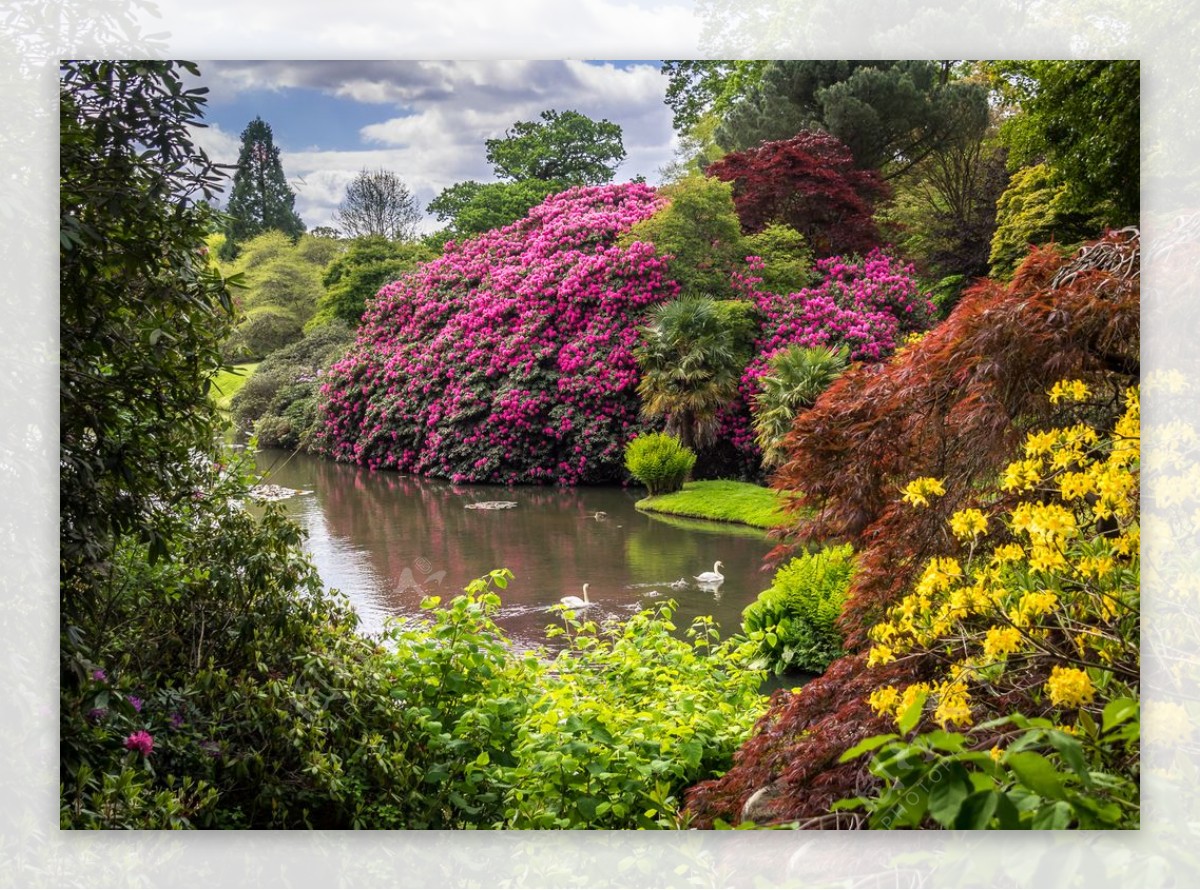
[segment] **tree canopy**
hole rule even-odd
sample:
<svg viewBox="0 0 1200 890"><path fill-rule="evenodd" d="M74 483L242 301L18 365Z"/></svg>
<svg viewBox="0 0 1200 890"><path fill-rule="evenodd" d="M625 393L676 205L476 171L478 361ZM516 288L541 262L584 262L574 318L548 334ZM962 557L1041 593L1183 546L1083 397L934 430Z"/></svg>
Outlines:
<svg viewBox="0 0 1200 890"><path fill-rule="evenodd" d="M1140 63L1136 60L1091 60L1087 61L1027 61L994 63L990 70L1003 82L1005 93L1019 105L1021 111L1006 122L1000 134L1010 150L1010 164L1015 167L1035 164L1044 159L1060 173L1071 189L1078 209L1098 214L1109 225L1118 227L1137 223L1140 206Z"/></svg>
<svg viewBox="0 0 1200 890"><path fill-rule="evenodd" d="M512 181L538 180L560 183L562 188L577 185L598 185L610 182L626 154L622 141L622 127L605 119L596 121L576 111L570 110L559 112L551 109L541 112L539 121L517 121L506 133L505 137L486 140L487 157L499 178Z"/></svg>
<svg viewBox="0 0 1200 890"><path fill-rule="evenodd" d="M824 130L846 143L858 167L881 170L886 179L900 174L948 140L957 138L966 122L973 118L980 127L986 124L987 94L983 85L950 78L950 65L929 61L843 61L781 60L769 62L738 98L726 100L715 135L716 142L729 150L746 150L763 141L784 140L803 131Z"/></svg>
<svg viewBox="0 0 1200 890"><path fill-rule="evenodd" d="M856 169L847 147L828 133L803 132L790 139L764 143L753 149L732 153L708 167L708 175L733 183L733 198L743 229L749 233L760 232L773 222L783 222L802 234L820 257L845 252L865 252L877 244L878 236L872 216L875 202L887 194L887 188L874 171Z"/></svg>
<svg viewBox="0 0 1200 890"><path fill-rule="evenodd" d="M446 231L451 237L464 238L507 225L524 217L529 210L560 189L559 184L538 179L531 179L515 182L480 183L472 180L460 182L446 188L428 204L428 210L447 224Z"/></svg>

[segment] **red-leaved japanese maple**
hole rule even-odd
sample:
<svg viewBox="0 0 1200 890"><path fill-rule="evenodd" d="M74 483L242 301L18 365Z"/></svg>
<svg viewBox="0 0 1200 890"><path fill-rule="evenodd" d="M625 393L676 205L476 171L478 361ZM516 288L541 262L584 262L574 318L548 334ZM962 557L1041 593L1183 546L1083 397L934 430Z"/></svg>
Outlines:
<svg viewBox="0 0 1200 890"><path fill-rule="evenodd" d="M833 135L821 132L803 132L789 139L762 143L759 147L732 153L707 167L707 175L733 183L734 203L744 232L757 233L773 222L784 222L803 234L818 258L840 253L864 253L879 244L878 232L872 218L875 203L887 194L887 186L876 171L856 169L849 149Z"/></svg>

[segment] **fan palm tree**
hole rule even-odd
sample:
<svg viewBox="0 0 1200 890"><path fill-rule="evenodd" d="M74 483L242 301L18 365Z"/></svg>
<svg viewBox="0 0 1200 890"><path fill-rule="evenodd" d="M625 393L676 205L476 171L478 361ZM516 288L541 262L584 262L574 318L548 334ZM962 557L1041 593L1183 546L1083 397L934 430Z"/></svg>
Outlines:
<svg viewBox="0 0 1200 890"><path fill-rule="evenodd" d="M643 329L643 342L636 354L643 375L637 389L642 402L642 415L648 419L665 418L668 432L677 435L683 445L694 449L710 443L715 437L717 411L735 397L743 362L736 329L719 310L717 301L707 296L687 295L657 307L652 311L649 322Z"/></svg>
<svg viewBox="0 0 1200 890"><path fill-rule="evenodd" d="M835 349L828 347L804 347L793 345L777 352L769 361L770 372L760 379L760 393L755 397L754 420L757 442L762 450L764 466L773 467L782 463L785 457L782 447L782 441L791 428L796 415L801 411L812 406L820 395L849 365L849 349L845 346Z"/></svg>

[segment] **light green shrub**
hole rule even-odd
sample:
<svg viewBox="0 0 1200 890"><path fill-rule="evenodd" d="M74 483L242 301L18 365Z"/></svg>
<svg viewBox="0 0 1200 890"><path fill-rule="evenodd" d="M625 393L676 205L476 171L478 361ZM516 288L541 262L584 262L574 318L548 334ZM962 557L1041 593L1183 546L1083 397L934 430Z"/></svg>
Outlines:
<svg viewBox="0 0 1200 890"><path fill-rule="evenodd" d="M848 544L797 557L777 571L771 586L743 611L743 630L757 646L754 666L781 673L788 668L821 673L836 658L843 654L841 634L836 625L854 571L853 550Z"/></svg>
<svg viewBox="0 0 1200 890"><path fill-rule="evenodd" d="M675 437L662 433L651 433L637 437L628 444L625 451L625 467L634 478L646 486L650 495L668 493L680 490L695 464L696 454L692 450L681 445Z"/></svg>

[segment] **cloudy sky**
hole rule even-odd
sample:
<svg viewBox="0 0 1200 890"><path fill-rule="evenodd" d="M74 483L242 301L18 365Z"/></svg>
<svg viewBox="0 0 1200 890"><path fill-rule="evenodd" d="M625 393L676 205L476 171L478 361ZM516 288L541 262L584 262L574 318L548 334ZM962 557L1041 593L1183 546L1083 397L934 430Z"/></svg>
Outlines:
<svg viewBox="0 0 1200 890"><path fill-rule="evenodd" d="M202 83L210 89L205 119L209 126L196 132L197 140L218 162L235 163L242 130L257 115L271 126L287 177L297 195L296 208L307 226L332 225L332 214L353 177L362 169L388 169L400 175L423 207L446 186L464 180L494 181L487 159L484 140L501 136L517 120L536 120L543 109L576 110L596 120L607 119L621 126L627 157L616 173L619 181L642 175L653 184L659 180L659 170L672 159L675 144L658 61L410 61L201 61ZM428 217L423 229L437 228L436 218Z"/></svg>

